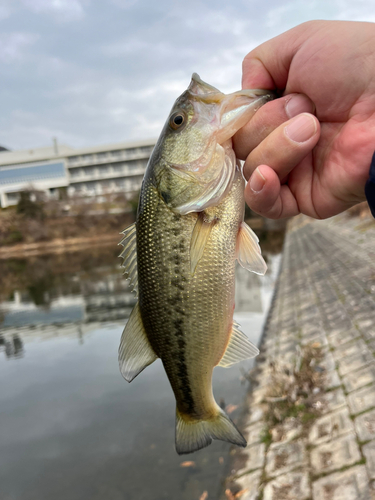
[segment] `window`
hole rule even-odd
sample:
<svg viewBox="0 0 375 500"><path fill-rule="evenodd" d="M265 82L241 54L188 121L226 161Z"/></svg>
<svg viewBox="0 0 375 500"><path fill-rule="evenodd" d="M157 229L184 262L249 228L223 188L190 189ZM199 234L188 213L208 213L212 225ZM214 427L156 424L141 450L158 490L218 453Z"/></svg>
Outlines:
<svg viewBox="0 0 375 500"><path fill-rule="evenodd" d="M99 174L101 175L105 175L109 173L109 170L108 165L103 166L99 167Z"/></svg>
<svg viewBox="0 0 375 500"><path fill-rule="evenodd" d="M150 154L152 152L153 148L153 146L146 146L139 148L141 153L148 153Z"/></svg>
<svg viewBox="0 0 375 500"><path fill-rule="evenodd" d="M69 161L69 164L75 164L79 162L80 158L79 156L73 156L71 157L70 157L68 161Z"/></svg>
<svg viewBox="0 0 375 500"><path fill-rule="evenodd" d="M81 174L81 169L79 168L75 168L77 169L73 169L69 171L70 175L72 178L76 178L80 176Z"/></svg>
<svg viewBox="0 0 375 500"><path fill-rule="evenodd" d="M96 155L98 160L102 161L106 159L107 157L107 152L103 152L101 153L97 153L97 155Z"/></svg>
<svg viewBox="0 0 375 500"><path fill-rule="evenodd" d="M17 192L13 193L6 193L6 195L9 203L10 202L17 202L19 198L19 193L15 193Z"/></svg>
<svg viewBox="0 0 375 500"><path fill-rule="evenodd" d="M116 173L122 173L124 171L124 167L122 163L118 164L116 164L112 166L113 171Z"/></svg>

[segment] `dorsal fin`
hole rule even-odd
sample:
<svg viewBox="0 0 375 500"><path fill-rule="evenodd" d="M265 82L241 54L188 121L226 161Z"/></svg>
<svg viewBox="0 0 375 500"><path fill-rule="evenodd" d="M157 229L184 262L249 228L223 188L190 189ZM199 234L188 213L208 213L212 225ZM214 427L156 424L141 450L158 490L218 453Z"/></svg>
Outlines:
<svg viewBox="0 0 375 500"><path fill-rule="evenodd" d="M250 271L260 275L264 275L267 269L267 266L261 254L261 250L259 244L259 240L257 236L245 222L242 222L237 236L237 254L236 256L238 261L241 266Z"/></svg>
<svg viewBox="0 0 375 500"><path fill-rule="evenodd" d="M232 331L228 345L224 354L218 365L222 367L228 367L240 361L255 357L259 354L259 350L248 338L241 330L239 324L234 321Z"/></svg>
<svg viewBox="0 0 375 500"><path fill-rule="evenodd" d="M157 359L157 356L149 343L143 324L139 308L139 304L137 303L133 310L122 334L119 350L118 357L121 374L129 383L145 368Z"/></svg>
<svg viewBox="0 0 375 500"><path fill-rule="evenodd" d="M122 239L119 244L124 247L119 256L119 257L123 258L123 262L121 266L125 269L124 274L126 278L130 280L130 285L137 296L138 283L137 264L136 239L136 223L133 223L120 234L124 235Z"/></svg>
<svg viewBox="0 0 375 500"><path fill-rule="evenodd" d="M203 255L204 250L210 235L213 226L216 220L208 220L204 211L199 213L192 235L190 247L190 252L191 274L194 275L197 266L199 262Z"/></svg>

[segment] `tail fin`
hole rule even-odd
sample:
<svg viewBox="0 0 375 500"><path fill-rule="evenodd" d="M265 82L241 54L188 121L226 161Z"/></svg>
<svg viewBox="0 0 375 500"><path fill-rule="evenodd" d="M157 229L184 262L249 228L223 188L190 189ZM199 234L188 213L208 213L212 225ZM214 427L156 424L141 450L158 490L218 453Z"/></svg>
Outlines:
<svg viewBox="0 0 375 500"><path fill-rule="evenodd" d="M245 439L227 415L217 405L217 415L209 420L193 420L184 418L177 408L176 413L176 450L179 455L194 452L207 446L212 442L212 438L229 442L244 447L248 444Z"/></svg>

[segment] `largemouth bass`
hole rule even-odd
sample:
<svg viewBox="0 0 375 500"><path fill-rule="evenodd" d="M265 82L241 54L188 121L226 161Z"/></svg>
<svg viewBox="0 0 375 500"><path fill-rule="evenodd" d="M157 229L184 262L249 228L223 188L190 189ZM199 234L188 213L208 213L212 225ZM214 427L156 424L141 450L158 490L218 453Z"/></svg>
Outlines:
<svg viewBox="0 0 375 500"><path fill-rule="evenodd" d="M272 95L263 90L245 90L226 95L201 80L195 73L188 88L176 101L150 158L142 185L136 222L124 231L122 243L125 273L139 297L122 335L119 351L119 362L122 375L129 382L157 358L161 359L176 398L176 449L179 454L189 453L209 445L214 438L246 447L246 441L230 419L215 401L212 391L212 373L215 366L227 367L239 361L256 356L259 352L233 320L236 259L244 268L259 274L265 274L266 266L261 255L257 237L244 222L244 180L232 147L232 137Z"/></svg>

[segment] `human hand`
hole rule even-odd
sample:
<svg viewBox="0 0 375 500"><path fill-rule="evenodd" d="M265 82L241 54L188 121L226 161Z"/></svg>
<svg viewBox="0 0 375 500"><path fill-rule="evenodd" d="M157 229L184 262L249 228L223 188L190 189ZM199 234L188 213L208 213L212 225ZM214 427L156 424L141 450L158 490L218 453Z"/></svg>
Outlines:
<svg viewBox="0 0 375 500"><path fill-rule="evenodd" d="M375 144L375 23L328 21L311 21L298 26L259 46L248 54L243 63L242 88L278 89L285 96L268 103L260 108L250 122L234 136L234 148L238 157L245 160L244 175L249 181L245 190L245 199L252 210L270 218L282 218L302 213L317 218L326 218L334 215L365 199L364 189Z"/></svg>

